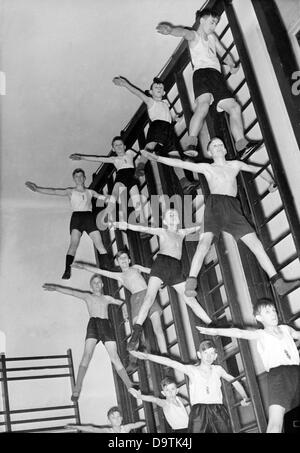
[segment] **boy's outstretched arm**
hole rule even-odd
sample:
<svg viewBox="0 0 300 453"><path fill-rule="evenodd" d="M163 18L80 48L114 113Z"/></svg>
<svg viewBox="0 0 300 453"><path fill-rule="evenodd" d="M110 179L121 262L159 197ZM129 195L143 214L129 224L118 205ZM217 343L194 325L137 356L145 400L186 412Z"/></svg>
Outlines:
<svg viewBox="0 0 300 453"><path fill-rule="evenodd" d="M98 428L91 425L83 425L69 424L65 426L65 429L76 429L82 432L89 433L107 433L107 428Z"/></svg>
<svg viewBox="0 0 300 453"><path fill-rule="evenodd" d="M110 196L102 194L99 193L94 190L91 190L90 188L90 192L91 192L93 197L97 199L106 201L108 200Z"/></svg>
<svg viewBox="0 0 300 453"><path fill-rule="evenodd" d="M109 300L109 304L117 305L119 306L123 304L124 302L124 300L118 299L116 299L110 296L104 296Z"/></svg>
<svg viewBox="0 0 300 453"><path fill-rule="evenodd" d="M116 228L123 230L129 229L133 231L145 233L148 233L154 235L159 235L161 231L161 228L154 228L137 225L130 224L124 221L120 222L113 222L113 226Z"/></svg>
<svg viewBox="0 0 300 453"><path fill-rule="evenodd" d="M131 354L141 360L149 360L162 365L173 368L183 373L187 374L186 371L186 365L181 364L181 363L166 357L145 353L138 351L130 351Z"/></svg>
<svg viewBox="0 0 300 453"><path fill-rule="evenodd" d="M241 405L243 406L247 406L251 403L250 402L244 388L243 387L238 381L234 381L236 382L232 382L233 387L234 387L241 397L242 398ZM224 368L221 367L222 372L221 377L225 379L229 383L235 379L234 377L226 372Z"/></svg>
<svg viewBox="0 0 300 453"><path fill-rule="evenodd" d="M124 87L129 91L140 99L149 107L153 104L153 99L149 96L148 96L142 91L138 88L133 85L125 78L121 76L117 76L119 77L114 77L113 82L116 86L119 86Z"/></svg>
<svg viewBox="0 0 300 453"><path fill-rule="evenodd" d="M194 163L180 160L180 159L169 158L156 155L145 150L141 150L141 154L150 160L156 161L160 163L165 164L169 166L180 168L192 171L193 172L202 173L205 175L208 168L209 164Z"/></svg>
<svg viewBox="0 0 300 453"><path fill-rule="evenodd" d="M236 64L232 57L228 52L227 54L223 61L230 68L230 72L233 74L237 72L239 69L239 65L236 65ZM215 40L216 50L219 56L222 57L227 51L225 47L223 45L219 40L215 34L213 34Z"/></svg>
<svg viewBox="0 0 300 453"><path fill-rule="evenodd" d="M185 236L189 236L187 235L192 234L197 232L201 230L201 225L198 225L194 227L184 228L179 231Z"/></svg>
<svg viewBox="0 0 300 453"><path fill-rule="evenodd" d="M64 189L58 188L46 188L38 186L34 183L29 181L26 181L25 186L29 189L34 192L37 192L43 194L50 195L65 196L69 196L71 192L71 188L62 188Z"/></svg>
<svg viewBox="0 0 300 453"><path fill-rule="evenodd" d="M146 267L143 266L138 264L134 264L132 267L137 269L141 272L148 274L150 274L151 270L150 268Z"/></svg>
<svg viewBox="0 0 300 453"><path fill-rule="evenodd" d="M269 183L269 189L268 187L269 192L273 192L277 190L277 185L272 175L266 170L259 174L259 177L263 179L267 182ZM245 162L239 162L241 171L251 172L249 173L255 174L258 172L261 167L244 163Z"/></svg>
<svg viewBox="0 0 300 453"><path fill-rule="evenodd" d="M78 290L71 288L64 287L56 284L48 283L46 283L42 286L44 290L49 291L55 291L63 294L70 295L77 298L84 300L90 295L90 293L85 291Z"/></svg>
<svg viewBox="0 0 300 453"><path fill-rule="evenodd" d="M176 37L183 38L189 41L195 39L195 33L193 30L189 30L189 29L182 26L174 26L171 24L166 22L162 22L157 25L156 29L158 33L165 35L170 35Z"/></svg>
<svg viewBox="0 0 300 453"><path fill-rule="evenodd" d="M146 422L144 421L138 421L138 422L126 424L127 425L123 425L124 429L128 432L132 430L133 429L137 429L142 427L146 425Z"/></svg>
<svg viewBox="0 0 300 453"><path fill-rule="evenodd" d="M139 399L146 402L150 402L156 404L161 407L164 407L166 403L165 400L151 395L146 395L142 394L140 390L137 390L133 388L130 388L128 391L134 398Z"/></svg>
<svg viewBox="0 0 300 453"><path fill-rule="evenodd" d="M260 331L258 329L254 330L250 330L234 328L214 328L200 327L196 326L197 330L201 333L206 335L217 336L222 336L234 338L238 338L250 340L257 340L259 337L259 333Z"/></svg>
<svg viewBox="0 0 300 453"><path fill-rule="evenodd" d="M71 266L72 268L85 270L89 272L101 275L105 277L117 280L122 282L122 274L119 272L113 272L98 268L98 267L79 261L74 261Z"/></svg>
<svg viewBox="0 0 300 453"><path fill-rule="evenodd" d="M84 154L74 153L70 155L69 158L73 160L82 160L95 162L110 163L114 163L115 159L114 157L101 156L97 155L90 155Z"/></svg>

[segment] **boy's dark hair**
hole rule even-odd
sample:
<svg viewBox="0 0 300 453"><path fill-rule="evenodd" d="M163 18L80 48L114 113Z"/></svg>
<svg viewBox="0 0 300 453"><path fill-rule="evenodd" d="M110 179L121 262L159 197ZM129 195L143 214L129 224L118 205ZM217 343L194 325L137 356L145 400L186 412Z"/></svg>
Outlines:
<svg viewBox="0 0 300 453"><path fill-rule="evenodd" d="M261 309L270 306L274 306L272 307L276 308L274 302L270 299L266 298L262 298L258 300L253 307L253 312L254 316L256 316L261 313Z"/></svg>
<svg viewBox="0 0 300 453"><path fill-rule="evenodd" d="M200 21L201 18L208 16L210 16L214 18L218 19L218 21L220 20L220 16L217 12L216 10L208 8L204 8L204 9L196 11L196 16L195 16L197 21Z"/></svg>
<svg viewBox="0 0 300 453"><path fill-rule="evenodd" d="M160 78L156 77L152 79L154 80L153 81L150 86L150 90L152 90L154 84L160 84L164 85L164 83Z"/></svg>
<svg viewBox="0 0 300 453"><path fill-rule="evenodd" d="M116 257L117 260L121 255L125 254L127 255L129 259L131 259L130 256L128 249L124 248L125 249L120 249L117 253L115 257Z"/></svg>
<svg viewBox="0 0 300 453"><path fill-rule="evenodd" d="M75 174L82 173L84 176L85 178L85 173L83 169L79 168L77 168L72 172L72 176L74 179Z"/></svg>
<svg viewBox="0 0 300 453"><path fill-rule="evenodd" d="M163 391L164 387L165 387L170 384L175 384L176 386L176 383L174 379L170 377L164 377L166 378L162 379L160 384Z"/></svg>
<svg viewBox="0 0 300 453"><path fill-rule="evenodd" d="M112 407L108 410L107 415L108 419L113 413L118 412L119 412L122 417L122 414L118 406L113 406L115 407Z"/></svg>
<svg viewBox="0 0 300 453"><path fill-rule="evenodd" d="M112 144L113 147L114 142L118 140L122 141L125 145L123 138L120 136L115 136L112 140L111 144Z"/></svg>
<svg viewBox="0 0 300 453"><path fill-rule="evenodd" d="M210 348L214 348L216 351L216 347L213 341L211 340L202 340L199 345L199 351L204 351Z"/></svg>
<svg viewBox="0 0 300 453"><path fill-rule="evenodd" d="M217 139L222 141L224 143L222 139L219 137L217 136L213 136L215 137L212 137L209 141L207 145L207 151L208 151L211 144L211 143Z"/></svg>

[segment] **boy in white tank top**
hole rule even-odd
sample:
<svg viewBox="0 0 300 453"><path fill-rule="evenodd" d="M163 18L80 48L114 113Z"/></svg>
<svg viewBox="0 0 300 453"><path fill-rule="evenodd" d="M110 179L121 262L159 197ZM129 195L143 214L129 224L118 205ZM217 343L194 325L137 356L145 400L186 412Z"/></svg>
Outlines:
<svg viewBox="0 0 300 453"><path fill-rule="evenodd" d="M227 86L225 79L221 72L221 68L218 55L223 56L226 50L218 39L215 33L215 29L219 21L219 16L217 12L208 8L205 8L196 12L196 20L199 25L196 31L182 26L174 26L169 23L161 23L155 28L160 34L183 38L188 42L192 62L194 71L193 78L193 84L195 99L195 109L189 125L189 136L186 145L185 154L189 156L194 156L198 154L197 150L198 136L202 128L208 112L211 106L219 112L225 111L229 115L230 121L230 127L235 143L236 150L240 153L242 158L246 157L250 153L257 150L262 145L262 140L250 140L245 137L241 110L240 106ZM224 64L228 66L232 75L238 71L239 66L228 53L224 60Z"/></svg>
<svg viewBox="0 0 300 453"><path fill-rule="evenodd" d="M85 187L85 183L86 177L84 172L81 168L77 168L71 173L76 187L60 188L47 188L38 186L34 183L29 181L25 183L26 187L32 191L47 195L63 196L69 198L72 210L72 215L70 223L70 242L66 257L65 271L61 279L70 279L71 275L71 267L82 235L85 231L92 240L100 256L100 266L110 269L110 260L103 244L101 236L96 224L95 218L92 212L92 205L91 201L93 197L105 201L107 197L94 191Z"/></svg>
<svg viewBox="0 0 300 453"><path fill-rule="evenodd" d="M165 93L163 82L158 78L154 78L149 91L149 95L133 85L125 78L121 76L113 78L113 83L117 86L124 87L130 92L142 100L142 102L146 104L148 114L150 121L150 125L147 133L145 150L146 149L150 152L155 152L158 154L167 155L175 157L181 157L177 149L176 151L177 141L172 122L178 120L179 116L172 113L168 100L164 99ZM140 177L143 173L143 169L145 164L145 159L142 158L137 167L137 173Z"/></svg>
<svg viewBox="0 0 300 453"><path fill-rule="evenodd" d="M227 433L232 432L230 421L227 410L223 404L223 398L221 388L221 379L231 382L233 386L242 398L241 405L244 406L248 405L247 399L247 395L243 387L238 381L234 381L234 377L227 373L225 369L218 365L213 364L217 357L217 352L215 346L211 340L205 340L200 343L197 353L197 357L201 360L200 364L192 365L183 364L174 360L168 358L136 351L131 351L131 354L141 360L148 360L173 368L189 377L189 388L190 400L192 408L189 417L189 425L188 432L193 433Z"/></svg>
<svg viewBox="0 0 300 453"><path fill-rule="evenodd" d="M165 377L161 382L161 392L165 397L165 399L157 397L150 395L144 395L140 391L133 388L129 389L129 391L135 399L139 399L146 402L150 402L162 408L165 417L168 423L174 432L181 433L188 433L188 425L189 417L186 409L180 397L177 396L178 390L176 383L171 377Z"/></svg>
<svg viewBox="0 0 300 453"><path fill-rule="evenodd" d="M135 212L141 223L144 223L145 219L139 188L139 182L135 175L135 160L137 153L131 149L126 149L125 144L121 136L115 136L112 141L112 150L117 154L114 156L103 156L74 153L69 156L71 160L83 160L104 163L110 163L114 165L117 171L112 192L109 198L107 207L101 214L103 220L107 214L109 222L116 220L113 214L115 212L116 202L120 198L121 207L121 211L120 215L125 215L127 208L127 199L124 200L124 193L128 193L131 199Z"/></svg>
<svg viewBox="0 0 300 453"><path fill-rule="evenodd" d="M294 340L300 340L300 333L287 325L278 324L278 317L274 303L268 299L260 299L254 307L253 312L257 322L262 323L263 329L251 330L247 330L235 328L228 328L224 329L216 328L196 327L202 334L209 335L216 335L257 341L257 349L267 372L268 396L268 420L267 433L280 433L282 429L285 411L286 412L300 405L300 365L299 354Z"/></svg>

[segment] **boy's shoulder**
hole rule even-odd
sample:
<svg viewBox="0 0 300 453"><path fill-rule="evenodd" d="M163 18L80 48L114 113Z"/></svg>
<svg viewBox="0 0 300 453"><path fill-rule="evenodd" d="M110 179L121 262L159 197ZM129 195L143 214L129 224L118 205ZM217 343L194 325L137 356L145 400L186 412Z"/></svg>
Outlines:
<svg viewBox="0 0 300 453"><path fill-rule="evenodd" d="M95 299L99 301L104 303L109 302L110 298L112 297L110 296L105 294L101 294L89 293L89 295L91 299Z"/></svg>

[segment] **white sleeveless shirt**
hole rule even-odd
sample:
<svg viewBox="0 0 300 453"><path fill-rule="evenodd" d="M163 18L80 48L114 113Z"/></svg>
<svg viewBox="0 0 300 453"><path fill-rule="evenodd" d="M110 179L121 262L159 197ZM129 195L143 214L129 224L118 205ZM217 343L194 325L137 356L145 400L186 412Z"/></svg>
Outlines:
<svg viewBox="0 0 300 453"><path fill-rule="evenodd" d="M218 365L212 365L212 371L210 379L208 380L202 375L200 371L199 366L191 365L187 365L187 373L190 379L189 387L190 395L190 399L191 405L200 404L223 404L223 397L221 387L221 381L222 367Z"/></svg>
<svg viewBox="0 0 300 453"><path fill-rule="evenodd" d="M133 150L129 149L130 150L127 150L123 156L116 156L114 159L114 166L116 167L117 171L123 169L134 168L134 162L133 160L136 154Z"/></svg>
<svg viewBox="0 0 300 453"><path fill-rule="evenodd" d="M73 188L70 200L72 211L79 211L81 212L86 211L92 211L92 205L91 201L92 197L92 193L91 190L87 189L86 188L84 192L80 192Z"/></svg>
<svg viewBox="0 0 300 453"><path fill-rule="evenodd" d="M195 70L200 69L210 68L215 69L221 72L221 66L219 60L217 56L216 49L215 39L214 35L210 34L207 37L207 41L204 40L198 33L194 32L195 36L195 39L191 41L188 41L190 52L192 62Z"/></svg>
<svg viewBox="0 0 300 453"><path fill-rule="evenodd" d="M168 101L166 99L158 101L153 99L153 103L151 107L149 108L148 109L148 114L151 121L160 120L170 123L172 122L172 118L171 115Z"/></svg>
<svg viewBox="0 0 300 453"><path fill-rule="evenodd" d="M271 334L264 330L261 331L261 336L257 342L257 349L260 355L267 372L272 368L278 367L282 365L299 365L300 362L299 355L295 342L291 334L287 325L278 326L280 330L283 334L283 338L279 338Z"/></svg>
<svg viewBox="0 0 300 453"><path fill-rule="evenodd" d="M173 404L166 401L166 405L163 408L163 412L167 421L172 428L173 429L177 429L186 428L188 427L189 417L185 408L185 407L180 398L176 397L176 402L180 405Z"/></svg>

